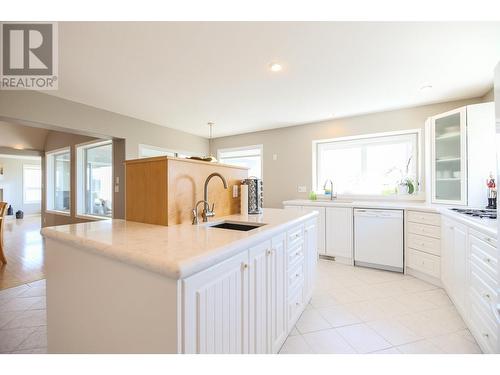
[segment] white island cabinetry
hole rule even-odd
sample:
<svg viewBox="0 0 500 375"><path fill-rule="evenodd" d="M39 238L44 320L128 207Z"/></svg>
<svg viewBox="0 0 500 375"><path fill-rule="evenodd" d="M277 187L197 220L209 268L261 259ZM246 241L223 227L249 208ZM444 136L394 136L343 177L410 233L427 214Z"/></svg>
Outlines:
<svg viewBox="0 0 500 375"><path fill-rule="evenodd" d="M204 226L183 225L166 227L117 220L72 225L44 229L47 253L48 352L53 353L277 353L311 297L315 278L317 259L317 213L295 213L283 210L266 209L262 215L233 215L223 219L233 221L253 221L264 225L247 233ZM90 232L94 237L87 239Z"/></svg>

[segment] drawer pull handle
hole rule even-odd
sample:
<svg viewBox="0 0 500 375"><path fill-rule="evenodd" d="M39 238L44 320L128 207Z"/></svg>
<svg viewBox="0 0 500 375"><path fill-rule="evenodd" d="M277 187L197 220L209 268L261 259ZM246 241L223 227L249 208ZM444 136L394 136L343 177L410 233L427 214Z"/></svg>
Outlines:
<svg viewBox="0 0 500 375"><path fill-rule="evenodd" d="M294 276L299 277L301 275L298 273Z"/></svg>
<svg viewBox="0 0 500 375"><path fill-rule="evenodd" d="M482 295L484 296L483 297L487 299L490 299L490 297L491 299L490 294L486 293Z"/></svg>
<svg viewBox="0 0 500 375"><path fill-rule="evenodd" d="M483 333L483 336L487 338L489 338L489 334L487 333Z"/></svg>
<svg viewBox="0 0 500 375"><path fill-rule="evenodd" d="M491 259L489 258L485 258L484 261L488 263L492 262L491 261Z"/></svg>
<svg viewBox="0 0 500 375"><path fill-rule="evenodd" d="M243 265L243 269L248 269L248 264L244 263Z"/></svg>
<svg viewBox="0 0 500 375"><path fill-rule="evenodd" d="M300 306L300 302L296 302L296 304L295 302L296 306Z"/></svg>

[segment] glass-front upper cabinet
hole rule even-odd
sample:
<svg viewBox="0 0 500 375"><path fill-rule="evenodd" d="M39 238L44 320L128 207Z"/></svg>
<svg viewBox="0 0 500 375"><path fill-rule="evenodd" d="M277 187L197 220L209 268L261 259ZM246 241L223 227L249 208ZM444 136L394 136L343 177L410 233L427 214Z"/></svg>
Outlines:
<svg viewBox="0 0 500 375"><path fill-rule="evenodd" d="M466 139L466 106L431 118L431 147L432 189L432 203L439 203L461 205L467 205L467 165L466 148L467 144Z"/></svg>

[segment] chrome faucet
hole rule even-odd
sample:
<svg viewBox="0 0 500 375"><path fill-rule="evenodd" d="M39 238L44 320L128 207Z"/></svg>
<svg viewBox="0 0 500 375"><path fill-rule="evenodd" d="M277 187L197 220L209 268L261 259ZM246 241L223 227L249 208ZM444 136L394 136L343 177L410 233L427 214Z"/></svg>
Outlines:
<svg viewBox="0 0 500 375"><path fill-rule="evenodd" d="M205 222L207 221L207 217L205 215L206 212L208 207L209 207L209 203L208 202L204 200L199 200L201 201L198 201L192 211L193 218L192 220L192 224L194 225L198 224L198 207L200 203L204 203L204 209L202 213L203 221Z"/></svg>
<svg viewBox="0 0 500 375"><path fill-rule="evenodd" d="M195 207L192 212L193 214L193 220L192 224L198 224L198 218L197 209L199 204L203 202L204 204L204 209L202 213L203 222L207 222L209 217L214 217L215 215L214 208L216 203L213 203L211 209L208 200L208 185L210 181L213 177L219 177L222 181L225 189L227 189L227 180L219 173L215 172L210 174L205 181L204 188L204 199L197 202Z"/></svg>
<svg viewBox="0 0 500 375"><path fill-rule="evenodd" d="M327 179L324 184L323 188L326 192L327 185L330 184L330 200L332 200L334 199L333 188L333 184L332 180L328 179Z"/></svg>

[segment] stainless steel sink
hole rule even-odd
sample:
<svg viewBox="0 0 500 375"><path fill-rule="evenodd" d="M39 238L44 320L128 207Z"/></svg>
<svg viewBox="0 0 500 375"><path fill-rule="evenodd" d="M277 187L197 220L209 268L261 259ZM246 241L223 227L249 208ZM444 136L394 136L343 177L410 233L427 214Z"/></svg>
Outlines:
<svg viewBox="0 0 500 375"><path fill-rule="evenodd" d="M225 229L241 231L249 231L263 226L267 224L261 223L244 222L230 221L224 221L218 223L210 224L207 226L214 228Z"/></svg>

